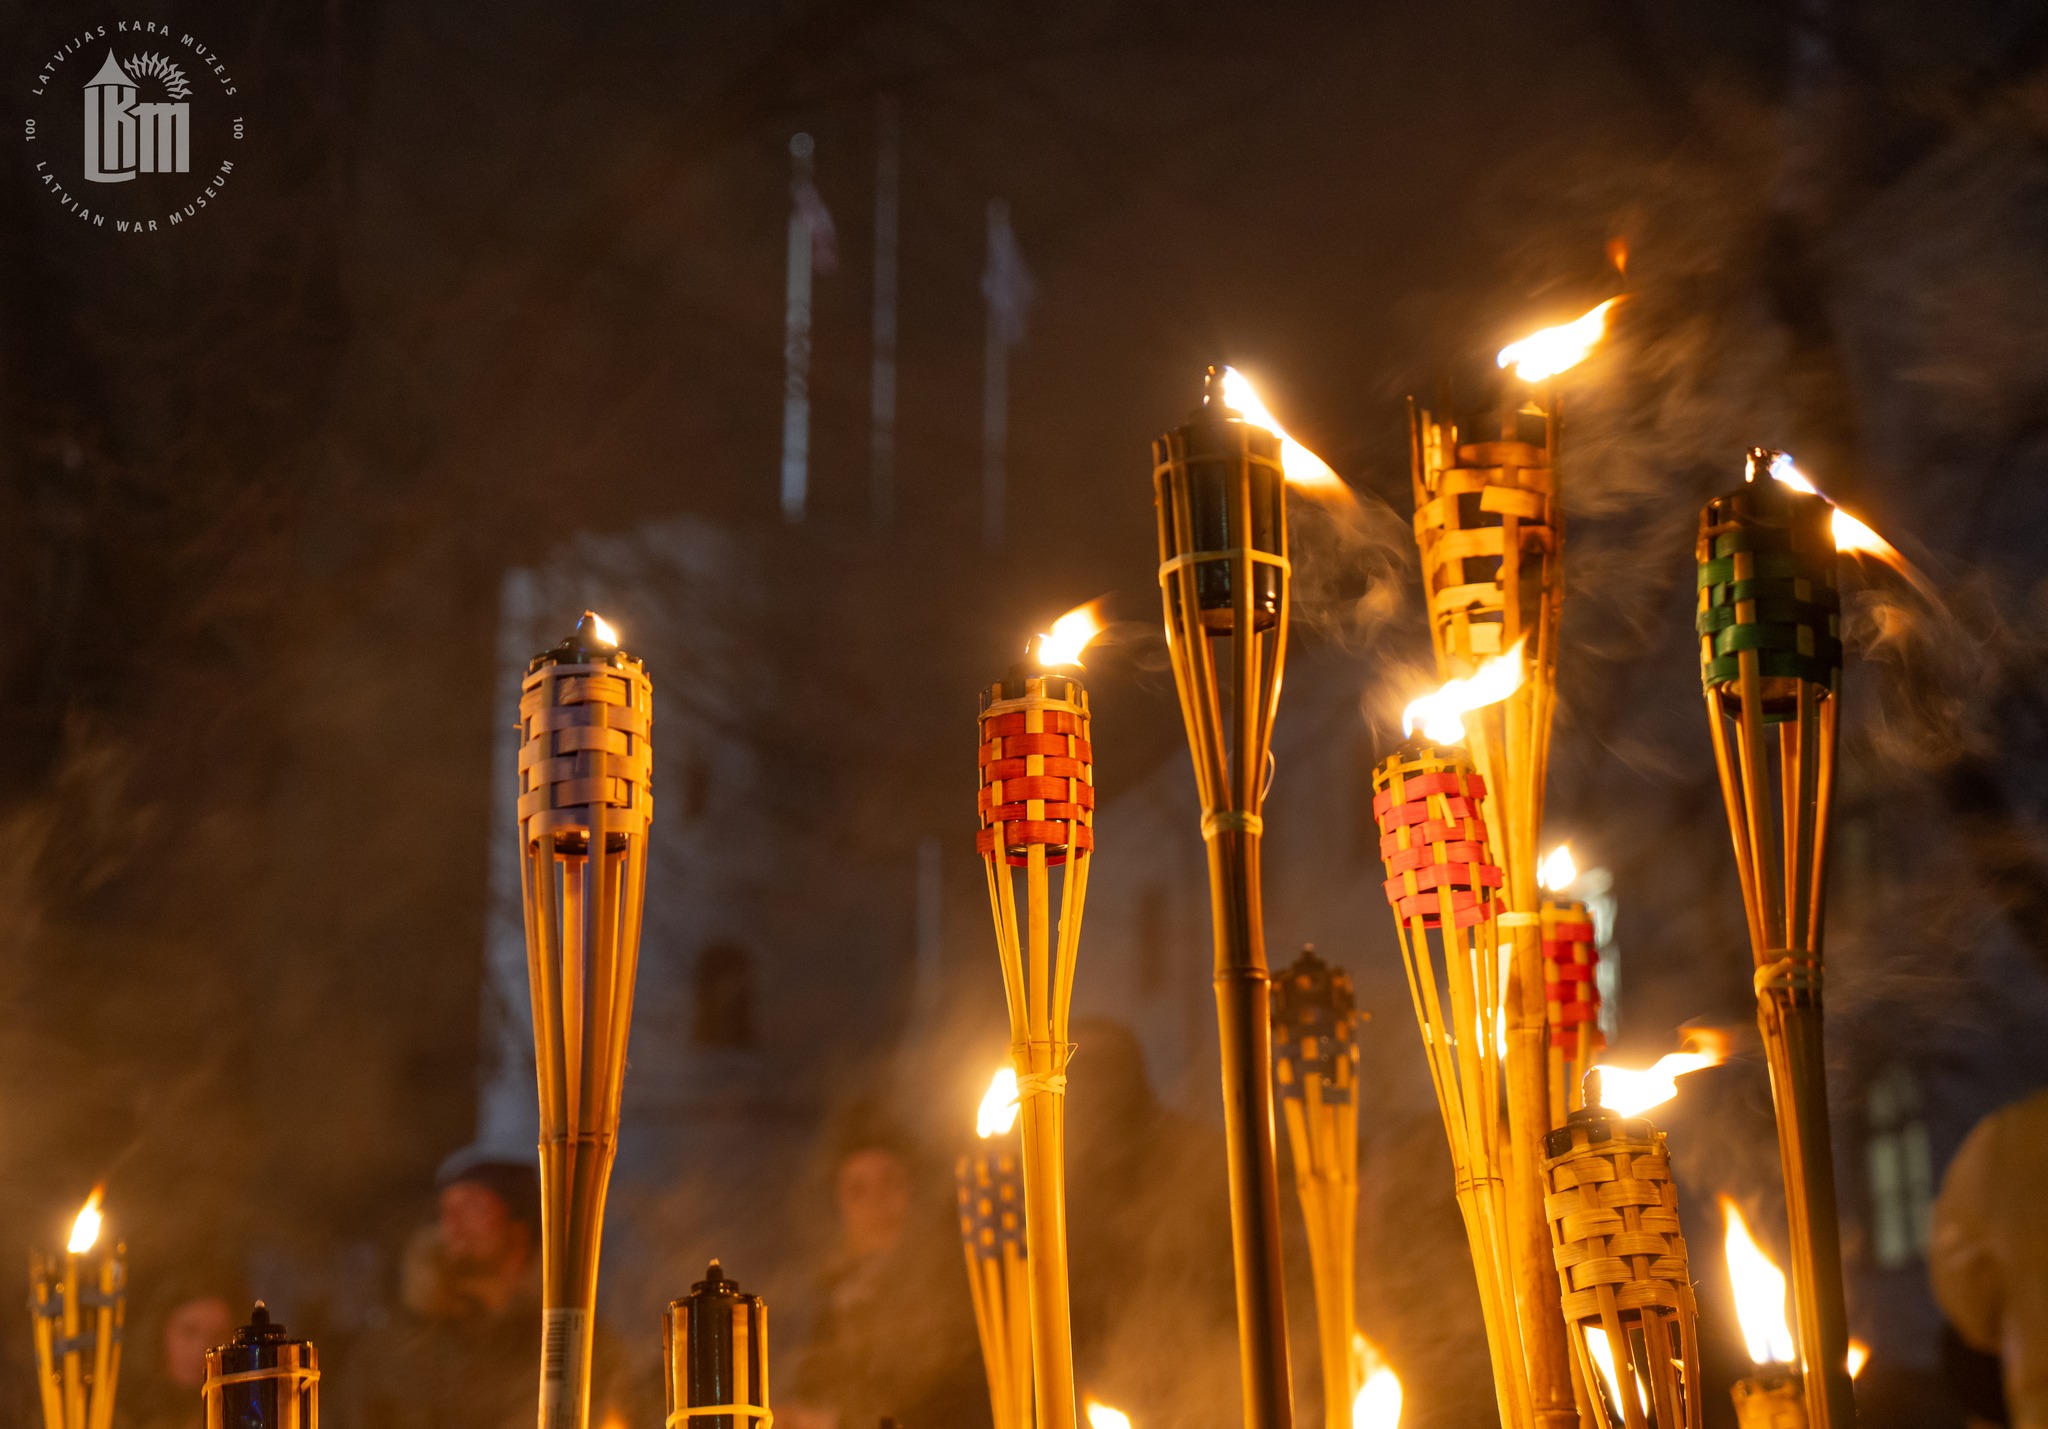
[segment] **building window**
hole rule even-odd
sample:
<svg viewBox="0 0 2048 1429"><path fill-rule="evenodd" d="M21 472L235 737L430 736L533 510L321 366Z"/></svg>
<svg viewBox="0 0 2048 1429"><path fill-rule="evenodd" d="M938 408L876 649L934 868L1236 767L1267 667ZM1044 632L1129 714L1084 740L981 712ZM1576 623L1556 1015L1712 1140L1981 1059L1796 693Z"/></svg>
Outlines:
<svg viewBox="0 0 2048 1429"><path fill-rule="evenodd" d="M1924 1256L1928 1242L1933 1186L1932 1164L1921 1092L1916 1079L1906 1067L1895 1064L1884 1069L1870 1084L1866 1096L1868 1137L1866 1147L1873 1254L1880 1267L1903 1267Z"/></svg>
<svg viewBox="0 0 2048 1429"><path fill-rule="evenodd" d="M694 1013L692 1042L699 1047L744 1048L753 1045L751 970L747 950L732 942L718 942L708 945L699 953L694 971Z"/></svg>

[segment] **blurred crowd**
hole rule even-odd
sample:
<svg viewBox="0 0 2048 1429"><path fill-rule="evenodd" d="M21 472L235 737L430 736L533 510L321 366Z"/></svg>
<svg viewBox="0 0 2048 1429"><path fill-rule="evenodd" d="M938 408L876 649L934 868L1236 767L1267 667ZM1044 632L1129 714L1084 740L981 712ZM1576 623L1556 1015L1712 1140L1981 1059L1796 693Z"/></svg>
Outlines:
<svg viewBox="0 0 2048 1429"><path fill-rule="evenodd" d="M1184 1423L1199 1425L1235 1403L1228 1213L1219 1139L1163 1107L1147 1080L1141 1050L1128 1028L1103 1021L1075 1028L1087 1051L1088 1077L1074 1079L1069 1100L1070 1245L1077 1370L1106 1396L1154 1406L1187 1405ZM775 1341L772 1379L776 1419L788 1429L871 1429L888 1419L905 1429L985 1429L992 1419L965 1276L951 1165L922 1145L878 1098L841 1109L821 1153L836 1231L832 1251L815 1268L799 1334ZM330 1429L528 1429L534 1423L540 1322L540 1189L534 1161L505 1153L465 1147L443 1161L434 1186L434 1215L393 1248L382 1310L357 1334L321 1337L323 1423ZM227 1260L136 1275L128 1353L117 1400L120 1429L198 1429L206 1349L225 1342L250 1312L251 1295L276 1294ZM664 1418L659 1368L636 1367L601 1320L593 1360L592 1429L651 1429ZM1188 1357L1158 1355L1160 1344L1207 1347Z"/></svg>

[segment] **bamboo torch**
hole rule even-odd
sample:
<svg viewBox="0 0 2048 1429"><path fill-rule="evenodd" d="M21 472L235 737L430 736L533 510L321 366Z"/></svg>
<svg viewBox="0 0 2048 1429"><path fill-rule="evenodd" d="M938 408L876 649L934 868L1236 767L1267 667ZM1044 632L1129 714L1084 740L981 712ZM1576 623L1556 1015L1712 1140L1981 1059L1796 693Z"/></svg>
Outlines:
<svg viewBox="0 0 2048 1429"><path fill-rule="evenodd" d="M1358 1199L1356 1010L1351 978L1307 949L1275 979L1273 998L1274 1071L1305 1225L1314 1283L1326 1429L1352 1429L1352 1402L1361 1382L1354 1382L1356 1220Z"/></svg>
<svg viewBox="0 0 2048 1429"><path fill-rule="evenodd" d="M982 692L979 715L980 771L978 850L983 856L1006 991L1021 1112L1026 1254L1033 1391L1040 1429L1073 1429L1077 1423L1066 1249L1064 1174L1064 1089L1073 1046L1068 1040L1069 1013L1093 838L1094 795L1089 705L1077 659L1100 627L1091 604L1068 614L1037 640L1034 656Z"/></svg>
<svg viewBox="0 0 2048 1429"><path fill-rule="evenodd" d="M1596 1429L1700 1429L1702 1418L1697 1313L1665 1135L1645 1119L1625 1116L1595 1101L1575 1111L1546 1138L1545 1200L1557 1265L1564 1280L1563 1312Z"/></svg>
<svg viewBox="0 0 2048 1429"><path fill-rule="evenodd" d="M257 1301L248 1324L239 1328L230 1343L207 1350L202 1395L206 1429L319 1429L319 1371L317 1349L310 1341L291 1337L284 1326L271 1318L263 1301Z"/></svg>
<svg viewBox="0 0 2048 1429"><path fill-rule="evenodd" d="M767 1310L760 1297L742 1292L714 1259L688 1296L670 1302L662 1318L663 1354L667 1429L770 1429L774 1418L770 1409Z"/></svg>
<svg viewBox="0 0 2048 1429"><path fill-rule="evenodd" d="M1225 1127L1229 1172L1245 1429L1291 1429L1293 1419L1286 1327L1274 1110L1270 1070L1269 973L1264 949L1260 857L1265 792L1271 775L1271 734L1279 697L1288 623L1286 485L1345 491L1330 467L1280 430L1241 373L1211 368L1201 406L1184 423L1153 442L1153 467L1165 630L1202 808L1201 832L1207 845Z"/></svg>
<svg viewBox="0 0 2048 1429"><path fill-rule="evenodd" d="M651 814L651 686L642 662L621 650L609 625L587 611L570 637L532 660L522 686L518 811L540 1107L540 1157L543 1193L543 1334L539 1407L539 1429L584 1429L588 1419L591 1345L604 1205L614 1155L641 928Z"/></svg>
<svg viewBox="0 0 2048 1429"><path fill-rule="evenodd" d="M45 1429L111 1429L121 1358L121 1338L125 1315L126 1271L125 1246L102 1241L102 1188L95 1186L74 1221L63 1258L31 1254L31 1312L39 1394Z"/></svg>
<svg viewBox="0 0 2048 1429"><path fill-rule="evenodd" d="M1855 1423L1853 1392L1846 1370L1847 1332L1823 1053L1822 924L1827 823L1832 794L1842 651L1839 635L1838 550L1831 504L1804 482L1779 479L1794 472L1780 453L1754 448L1745 485L1706 504L1699 528L1697 626L1709 723L1742 888L1754 961L1759 1023L1770 1071L1789 1221L1795 1323L1811 1429L1847 1429Z"/></svg>
<svg viewBox="0 0 2048 1429"><path fill-rule="evenodd" d="M1489 791L1460 744L1437 742L1446 731L1440 724L1426 740L1409 740L1375 769L1373 807L1403 961L1453 1161L1456 1193L1474 1263L1502 1429L1527 1429L1533 1420L1520 1319L1516 1312L1508 1225L1507 1154L1499 1110L1505 1064L1504 1013L1496 922L1503 874L1491 861L1483 804Z"/></svg>
<svg viewBox="0 0 2048 1429"><path fill-rule="evenodd" d="M1024 1185L1016 1126L1018 1115L1018 1080L1013 1066L999 1068L977 1112L978 1147L957 1161L956 1175L963 1249L990 1396L994 1429L1033 1429L1031 1327L1024 1224Z"/></svg>
<svg viewBox="0 0 2048 1429"><path fill-rule="evenodd" d="M1490 795L1486 818L1492 846L1505 874L1500 923L1506 956L1506 1101L1509 1126L1508 1213L1513 1275L1535 1423L1548 1429L1569 1429L1579 1417L1541 1201L1540 1171L1544 1136L1562 1117L1565 1100L1551 1089L1537 868L1555 690L1557 632L1563 594L1563 517L1555 489L1561 410L1551 379L1584 359L1602 338L1613 299L1572 322L1544 330L1502 350L1497 365L1514 370L1469 413L1410 410L1415 519L1428 618L1441 679L1468 679L1488 660L1510 657L1523 663L1525 678L1512 694L1468 719L1466 745Z"/></svg>
<svg viewBox="0 0 2048 1429"><path fill-rule="evenodd" d="M1553 1126L1563 1126L1569 1114L1584 1106L1583 1078L1607 1043L1599 1021L1601 998L1597 978L1599 955L1592 915L1586 903L1568 895L1578 874L1568 845L1560 845L1539 864L1538 883L1545 893L1539 909L1548 1049L1548 1085Z"/></svg>

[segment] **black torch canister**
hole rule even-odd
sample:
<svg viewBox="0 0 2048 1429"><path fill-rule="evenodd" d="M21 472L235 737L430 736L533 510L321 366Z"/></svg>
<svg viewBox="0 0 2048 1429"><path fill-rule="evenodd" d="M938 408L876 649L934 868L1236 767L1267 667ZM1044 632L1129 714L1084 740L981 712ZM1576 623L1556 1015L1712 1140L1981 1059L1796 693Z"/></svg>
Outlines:
<svg viewBox="0 0 2048 1429"><path fill-rule="evenodd" d="M668 1429L766 1429L770 1425L766 1309L760 1297L742 1292L737 1283L725 1277L718 1260L711 1261L705 1279L694 1284L688 1297L671 1301L662 1319Z"/></svg>
<svg viewBox="0 0 2048 1429"><path fill-rule="evenodd" d="M206 1429L318 1429L318 1353L311 1341L290 1337L284 1325L271 1319L264 1302L257 1301L249 1323L239 1328L230 1343L208 1350L205 1359L206 1375L203 1391Z"/></svg>

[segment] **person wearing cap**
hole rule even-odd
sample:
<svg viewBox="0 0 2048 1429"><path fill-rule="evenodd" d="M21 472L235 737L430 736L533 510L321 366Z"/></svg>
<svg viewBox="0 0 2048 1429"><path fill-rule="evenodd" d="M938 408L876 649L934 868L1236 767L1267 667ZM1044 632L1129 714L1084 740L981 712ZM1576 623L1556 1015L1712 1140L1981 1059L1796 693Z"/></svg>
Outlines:
<svg viewBox="0 0 2048 1429"><path fill-rule="evenodd" d="M336 1375L336 1423L348 1429L530 1429L537 1409L540 1337L540 1184L532 1158L468 1147L445 1160L437 1176L437 1216L406 1243L399 1268L398 1309L387 1326L370 1334L354 1349L346 1375ZM616 1358L601 1331L594 1352L592 1423L602 1423L616 1408Z"/></svg>

